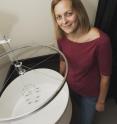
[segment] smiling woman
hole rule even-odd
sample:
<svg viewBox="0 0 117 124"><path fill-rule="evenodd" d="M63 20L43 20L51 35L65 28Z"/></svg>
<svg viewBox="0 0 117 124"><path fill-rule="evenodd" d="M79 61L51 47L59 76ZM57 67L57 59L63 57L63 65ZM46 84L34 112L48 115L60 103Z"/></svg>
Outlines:
<svg viewBox="0 0 117 124"><path fill-rule="evenodd" d="M57 0L53 2L52 9L51 7L53 17L56 21L55 20L55 25L58 30L56 30L56 34L57 38L63 37L61 36L64 35L65 32L66 34L70 32L71 33L75 31L77 30L75 29L79 29L79 31L80 31L82 27L82 30L84 33L89 31L90 27L90 24L89 19L85 10L84 6L81 4L77 3L77 1L72 1L72 3L68 0L69 1L62 1L58 4L57 5ZM59 27L57 27L56 22L57 21ZM84 11L79 11L79 9L80 8ZM72 4L74 7L75 8L72 8ZM64 33L61 32L64 31ZM53 7L56 6L55 8Z"/></svg>
<svg viewBox="0 0 117 124"><path fill-rule="evenodd" d="M67 81L71 92L71 96L74 98L77 103L79 110L80 114L79 118L80 124L93 124L93 122L94 116L97 110L99 112L104 111L105 103L109 85L109 81L111 73L112 57L112 51L109 36L100 30L94 27L91 27L87 13L81 1L79 0L52 0L51 9L54 21L56 34L56 37L59 49L63 52L66 57L68 61L68 68L69 68L67 77ZM60 61L60 71L61 73L61 69L63 73L64 65L62 59Z"/></svg>
<svg viewBox="0 0 117 124"><path fill-rule="evenodd" d="M78 18L76 13L75 10L74 10L70 7L72 6L70 2L70 4L62 4L65 2L68 2L69 3L69 1L62 1L64 2L62 3L61 3L56 6L55 11L56 20L61 29L65 31L67 33L69 33L75 31L78 25L78 23L77 18Z"/></svg>

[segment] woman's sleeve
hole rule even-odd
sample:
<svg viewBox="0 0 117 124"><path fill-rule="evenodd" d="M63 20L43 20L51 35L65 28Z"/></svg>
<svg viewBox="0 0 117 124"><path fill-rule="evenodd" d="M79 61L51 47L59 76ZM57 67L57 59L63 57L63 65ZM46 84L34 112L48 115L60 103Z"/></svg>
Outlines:
<svg viewBox="0 0 117 124"><path fill-rule="evenodd" d="M111 44L110 40L108 36L104 36L106 37L102 38L102 42L101 40L100 43L98 45L98 62L100 74L107 76L110 76L112 72L112 51Z"/></svg>

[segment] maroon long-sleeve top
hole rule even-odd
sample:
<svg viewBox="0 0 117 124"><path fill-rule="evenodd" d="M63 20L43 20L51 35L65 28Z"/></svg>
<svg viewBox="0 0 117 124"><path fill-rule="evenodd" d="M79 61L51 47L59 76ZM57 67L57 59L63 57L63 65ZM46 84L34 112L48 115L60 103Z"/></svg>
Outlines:
<svg viewBox="0 0 117 124"><path fill-rule="evenodd" d="M112 52L110 40L109 38L104 32L100 31L100 37L94 40L82 43L78 43L71 41L65 37L58 40L58 45L59 49L63 52L66 57L68 61L68 70L67 81L71 89L80 95L87 96L97 96L99 95L100 81L101 76L100 75L110 76L111 75L112 61Z"/></svg>

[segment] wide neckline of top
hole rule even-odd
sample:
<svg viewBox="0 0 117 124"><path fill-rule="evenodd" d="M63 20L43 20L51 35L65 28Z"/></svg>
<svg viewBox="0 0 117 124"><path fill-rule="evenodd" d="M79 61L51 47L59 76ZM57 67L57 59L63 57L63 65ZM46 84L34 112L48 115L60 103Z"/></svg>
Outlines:
<svg viewBox="0 0 117 124"><path fill-rule="evenodd" d="M90 40L86 42L75 42L71 40L66 37L65 38L66 40L64 41L68 41L70 43L78 45L82 45L95 43L97 41L101 38L101 31L99 31L99 37L96 38L92 40Z"/></svg>

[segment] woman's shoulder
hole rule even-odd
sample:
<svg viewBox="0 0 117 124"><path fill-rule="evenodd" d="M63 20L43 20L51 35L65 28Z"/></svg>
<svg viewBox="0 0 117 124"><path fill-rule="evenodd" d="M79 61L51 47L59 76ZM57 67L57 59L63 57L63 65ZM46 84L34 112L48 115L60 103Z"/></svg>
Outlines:
<svg viewBox="0 0 117 124"><path fill-rule="evenodd" d="M88 35L90 38L90 40L94 40L100 37L100 33L98 29L94 27L93 27L89 30Z"/></svg>
<svg viewBox="0 0 117 124"><path fill-rule="evenodd" d="M90 38L91 36L93 40L98 39L99 43L104 43L109 41L110 43L110 39L108 35L106 35L108 34L99 29L95 27L93 27L93 29L92 27L89 33L90 33Z"/></svg>

